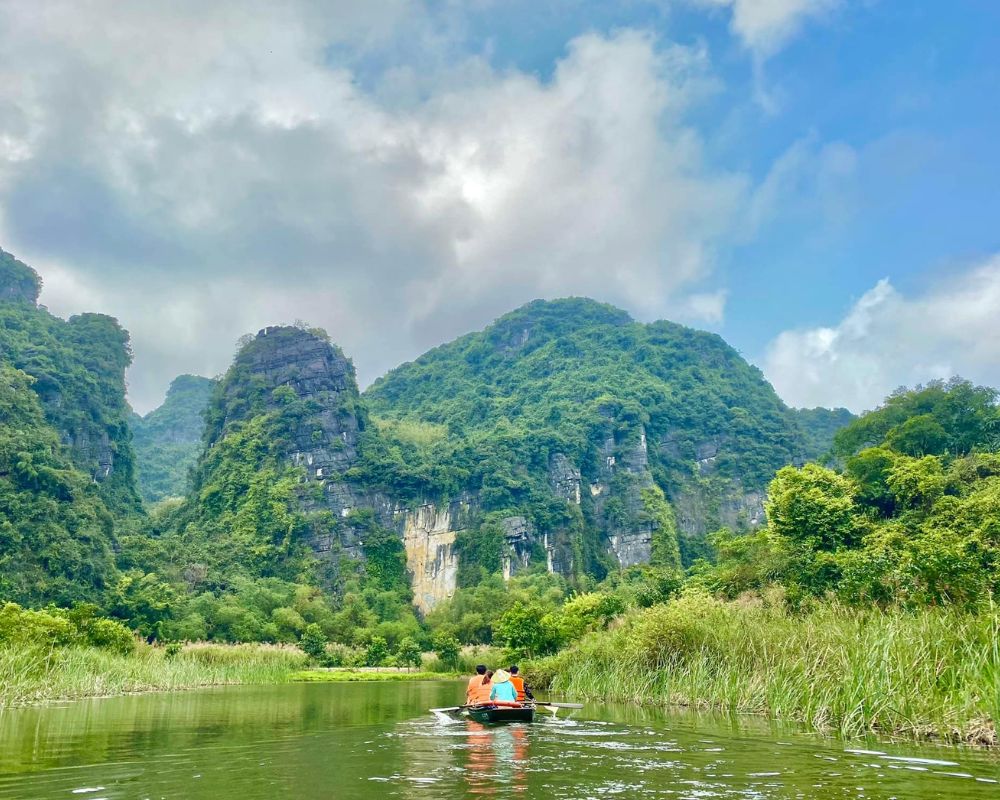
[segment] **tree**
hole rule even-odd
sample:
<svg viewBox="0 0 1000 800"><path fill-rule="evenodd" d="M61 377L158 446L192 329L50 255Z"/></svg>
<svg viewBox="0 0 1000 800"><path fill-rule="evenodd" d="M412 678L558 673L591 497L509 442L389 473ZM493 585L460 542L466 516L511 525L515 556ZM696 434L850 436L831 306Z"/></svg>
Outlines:
<svg viewBox="0 0 1000 800"><path fill-rule="evenodd" d="M407 636L402 639L398 646L396 654L398 660L408 668L412 666L419 667L422 662L422 652L420 646L413 637Z"/></svg>
<svg viewBox="0 0 1000 800"><path fill-rule="evenodd" d="M834 453L842 457L848 457L865 448L887 444L898 452L915 456L948 452L954 456L967 454L976 449L985 449L992 445L1000 416L996 404L998 393L995 389L975 385L959 377L946 382L935 381L911 390L901 389L891 395L879 408L860 417L837 432L834 438Z"/></svg>
<svg viewBox="0 0 1000 800"><path fill-rule="evenodd" d="M943 426L930 413L908 418L904 423L889 431L885 441L889 447L898 452L910 456L917 457L944 453L948 445L949 437Z"/></svg>
<svg viewBox="0 0 1000 800"><path fill-rule="evenodd" d="M887 482L899 507L905 509L917 508L928 511L943 494L946 486L946 479L940 459L934 456L925 456L921 458L899 458L888 473Z"/></svg>
<svg viewBox="0 0 1000 800"><path fill-rule="evenodd" d="M854 500L855 488L851 480L831 470L815 464L807 464L800 469L788 467L779 470L770 486L766 508L770 529L773 533L814 550L834 551L840 547L854 543L857 531Z"/></svg>
<svg viewBox="0 0 1000 800"><path fill-rule="evenodd" d="M434 636L432 642L432 649L443 664L452 667L458 666L457 665L461 645L457 638L447 630L440 630Z"/></svg>
<svg viewBox="0 0 1000 800"><path fill-rule="evenodd" d="M861 504L875 509L879 515L889 517L895 509L895 497L888 484L888 476L898 456L886 447L874 447L863 450L855 456L848 459L846 467L847 474L855 481L857 488L856 500Z"/></svg>
<svg viewBox="0 0 1000 800"><path fill-rule="evenodd" d="M534 657L552 648L553 638L557 633L552 626L543 625L544 610L536 605L527 605L519 602L513 605L500 619L495 625L494 634L495 639L502 643L516 656Z"/></svg>
<svg viewBox="0 0 1000 800"><path fill-rule="evenodd" d="M161 580L155 573L139 574L122 575L114 589L112 610L115 616L127 620L145 637L155 639L162 639L162 628L170 617L174 608L178 601L177 590L170 584Z"/></svg>
<svg viewBox="0 0 1000 800"><path fill-rule="evenodd" d="M322 659L326 652L328 640L321 627L315 623L310 623L305 629L299 642L299 647L313 660L318 661Z"/></svg>
<svg viewBox="0 0 1000 800"><path fill-rule="evenodd" d="M373 667L383 666L389 655L388 647L385 639L380 636L373 636L370 641L366 650L365 657L365 662L366 666Z"/></svg>

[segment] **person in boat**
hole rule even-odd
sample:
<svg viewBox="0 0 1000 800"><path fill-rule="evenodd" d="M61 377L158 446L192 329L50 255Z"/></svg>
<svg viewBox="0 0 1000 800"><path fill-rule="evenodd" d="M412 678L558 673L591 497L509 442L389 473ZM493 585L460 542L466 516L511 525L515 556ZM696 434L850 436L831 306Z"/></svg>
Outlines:
<svg viewBox="0 0 1000 800"><path fill-rule="evenodd" d="M498 669L493 675L491 682L492 686L489 697L489 701L513 702L517 702L517 692L510 680L510 673L502 669Z"/></svg>
<svg viewBox="0 0 1000 800"><path fill-rule="evenodd" d="M489 701L490 689L490 676L485 665L481 664L476 666L476 674L470 678L467 688L466 705L476 705L485 703Z"/></svg>
<svg viewBox="0 0 1000 800"><path fill-rule="evenodd" d="M517 694L517 701L522 703L526 700L534 700L534 697L529 687L525 683L524 679L519 674L519 667L516 665L512 665L509 670L510 676L510 681L513 685Z"/></svg>

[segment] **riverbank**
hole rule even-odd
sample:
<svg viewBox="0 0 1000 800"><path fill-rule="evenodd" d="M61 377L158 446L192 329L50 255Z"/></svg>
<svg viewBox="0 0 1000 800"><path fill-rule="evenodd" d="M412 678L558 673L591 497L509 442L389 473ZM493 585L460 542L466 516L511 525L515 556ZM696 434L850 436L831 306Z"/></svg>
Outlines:
<svg viewBox="0 0 1000 800"><path fill-rule="evenodd" d="M699 707L797 720L850 737L873 734L996 746L1000 704L1000 616L996 613L975 616L936 608L915 612L848 609L825 603L808 612L790 614L780 601L723 602L698 594L628 615L610 630L591 634L567 650L533 665L535 684L569 698Z"/></svg>
<svg viewBox="0 0 1000 800"><path fill-rule="evenodd" d="M0 646L0 708L27 705L56 700L71 700L143 692L180 690L231 684L272 684L288 682L293 674L307 666L307 658L298 648L263 644L225 645L207 644L189 644L181 648L155 647L139 643L131 653L121 653L88 646L44 647L7 644Z"/></svg>
<svg viewBox="0 0 1000 800"><path fill-rule="evenodd" d="M402 668L323 668L304 670L293 673L290 677L291 682L328 682L333 683L350 682L417 681L451 679L460 677L460 673L452 672L408 671Z"/></svg>

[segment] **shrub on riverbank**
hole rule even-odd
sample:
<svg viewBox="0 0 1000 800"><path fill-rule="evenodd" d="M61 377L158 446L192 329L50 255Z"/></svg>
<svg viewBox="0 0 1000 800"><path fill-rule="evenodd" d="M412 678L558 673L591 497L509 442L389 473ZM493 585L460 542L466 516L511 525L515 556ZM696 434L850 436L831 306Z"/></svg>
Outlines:
<svg viewBox="0 0 1000 800"><path fill-rule="evenodd" d="M270 684L287 682L292 673L306 666L306 656L296 648L282 646L194 644L177 649L139 645L129 654L91 647L74 645L65 647L11 642L0 643L0 708L63 699L76 699L138 692L176 690L227 684Z"/></svg>
<svg viewBox="0 0 1000 800"><path fill-rule="evenodd" d="M26 609L14 603L7 602L0 605L0 644L10 644L42 646L62 646L79 645L100 648L124 655L132 652L136 644L135 635L119 621L97 616L97 607L89 604L81 604L72 609L62 609L51 607L41 610Z"/></svg>
<svg viewBox="0 0 1000 800"><path fill-rule="evenodd" d="M555 692L573 697L708 707L796 719L850 736L871 732L995 744L1000 711L1000 613L973 615L945 609L910 611L847 608L826 602L798 614L789 613L783 598L723 602L700 593L690 593L675 601L626 616L612 631L589 634L576 645L535 665L532 678Z"/></svg>

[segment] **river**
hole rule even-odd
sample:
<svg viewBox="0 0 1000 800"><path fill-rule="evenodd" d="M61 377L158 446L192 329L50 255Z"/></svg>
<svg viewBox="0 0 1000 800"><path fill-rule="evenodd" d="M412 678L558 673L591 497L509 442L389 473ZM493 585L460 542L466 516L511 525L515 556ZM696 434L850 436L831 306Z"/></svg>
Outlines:
<svg viewBox="0 0 1000 800"><path fill-rule="evenodd" d="M568 719L488 728L469 721L436 720L426 709L456 703L463 687L457 682L413 682L233 687L182 693L119 697L0 712L0 797L27 800L144 800L231 800L496 797L553 798L658 797L681 798L950 798L1000 798L1000 758L979 750L902 744L848 743L761 721L593 704Z"/></svg>

